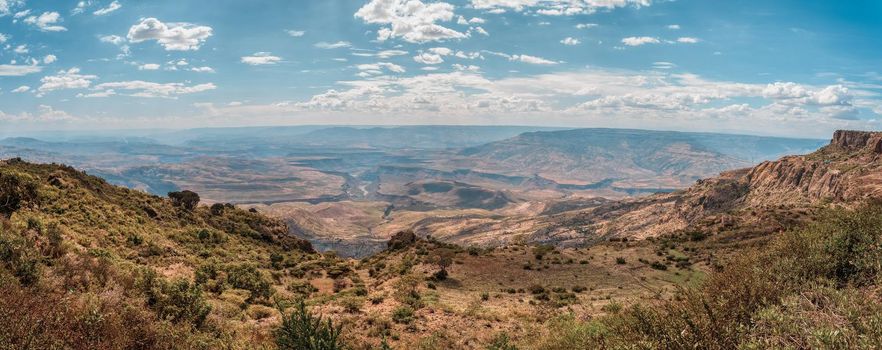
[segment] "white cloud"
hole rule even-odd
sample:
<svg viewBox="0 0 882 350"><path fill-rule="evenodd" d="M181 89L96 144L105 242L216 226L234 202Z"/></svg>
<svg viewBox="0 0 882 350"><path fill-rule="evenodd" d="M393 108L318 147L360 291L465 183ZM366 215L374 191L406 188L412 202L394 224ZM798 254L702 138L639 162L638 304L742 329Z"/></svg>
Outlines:
<svg viewBox="0 0 882 350"><path fill-rule="evenodd" d="M380 62L372 64L361 64L356 66L363 74L360 76L366 76L377 75L382 74L382 70L385 69L395 73L402 73L406 72L405 68L399 65L387 62Z"/></svg>
<svg viewBox="0 0 882 350"><path fill-rule="evenodd" d="M442 2L425 3L419 0L371 0L355 13L355 18L361 18L365 23L387 25L380 28L377 32L377 40L382 41L399 38L412 43L423 43L433 41L440 41L464 38L468 35L443 26L437 23L451 21L454 16L454 6L448 3Z"/></svg>
<svg viewBox="0 0 882 350"><path fill-rule="evenodd" d="M836 85L828 86L820 90L815 90L803 85L790 82L775 82L766 86L762 91L762 97L775 100L783 104L794 105L840 106L851 106L853 97L848 88L842 85Z"/></svg>
<svg viewBox="0 0 882 350"><path fill-rule="evenodd" d="M241 62L250 65L272 65L277 63L281 61L281 57L274 56L269 52L258 52L250 56L241 57Z"/></svg>
<svg viewBox="0 0 882 350"><path fill-rule="evenodd" d="M109 35L105 36L102 36L98 39L102 42L109 43L116 45L119 45L125 42L125 38L115 35Z"/></svg>
<svg viewBox="0 0 882 350"><path fill-rule="evenodd" d="M36 114L27 113L23 113L16 115L11 115L0 111L0 121L23 123L39 123L72 121L78 119L63 111L58 110L46 105L37 106Z"/></svg>
<svg viewBox="0 0 882 350"><path fill-rule="evenodd" d="M628 6L637 8L651 5L652 0L471 0L471 6L477 9L489 10L494 13L504 12L506 9L521 12L519 11L531 10L538 14L555 16L570 15L591 14L601 10L609 10Z"/></svg>
<svg viewBox="0 0 882 350"><path fill-rule="evenodd" d="M581 41L575 38L571 37L568 37L564 39L559 42L561 43L568 46L572 46L577 45L581 43Z"/></svg>
<svg viewBox="0 0 882 350"><path fill-rule="evenodd" d="M681 37L677 39L677 42L682 43L692 44L697 43L701 40L700 39L692 37Z"/></svg>
<svg viewBox="0 0 882 350"><path fill-rule="evenodd" d="M24 3L20 0L0 0L0 17L6 16L12 13L13 8Z"/></svg>
<svg viewBox="0 0 882 350"><path fill-rule="evenodd" d="M40 31L53 32L65 31L68 29L56 24L62 20L60 14L57 12L45 12L39 16L30 16L24 19L24 23L26 23L37 27Z"/></svg>
<svg viewBox="0 0 882 350"><path fill-rule="evenodd" d="M574 26L578 29L588 29L598 27L599 25L595 23L581 23Z"/></svg>
<svg viewBox="0 0 882 350"><path fill-rule="evenodd" d="M513 55L509 57L509 61L517 61L530 64L541 65L554 65L558 64L558 62L539 57L527 55Z"/></svg>
<svg viewBox="0 0 882 350"><path fill-rule="evenodd" d="M394 50L384 50L377 52L353 52L352 54L353 56L370 57L377 57L382 59L386 59L397 56L406 55L410 52L402 50L392 49Z"/></svg>
<svg viewBox="0 0 882 350"><path fill-rule="evenodd" d="M413 57L414 61L419 63L432 65L439 64L444 62L443 56L453 55L454 51L448 48L444 47L434 47L421 52L416 56Z"/></svg>
<svg viewBox="0 0 882 350"><path fill-rule="evenodd" d="M53 63L57 61L57 57L55 55L49 54L50 55L46 55L43 59L43 63L45 64L49 64Z"/></svg>
<svg viewBox="0 0 882 350"><path fill-rule="evenodd" d="M88 88L91 84L93 80L99 78L94 75L86 75L80 74L80 68L72 68L66 71L64 70L59 71L55 76L46 76L41 79L42 84L38 89L41 93L64 89L77 89Z"/></svg>
<svg viewBox="0 0 882 350"><path fill-rule="evenodd" d="M423 52L418 55L413 57L413 61L423 64L427 64L431 65L443 63L444 61L441 55L429 52Z"/></svg>
<svg viewBox="0 0 882 350"><path fill-rule="evenodd" d="M26 65L4 64L0 64L0 76L23 76L28 74L37 73L42 71L42 67L33 65Z"/></svg>
<svg viewBox="0 0 882 350"><path fill-rule="evenodd" d="M150 40L155 40L168 51L179 51L198 50L201 46L213 33L213 28L206 26L199 26L187 23L163 23L155 18L145 18L139 23L131 27L127 35L128 40L133 43L138 43Z"/></svg>
<svg viewBox="0 0 882 350"><path fill-rule="evenodd" d="M95 86L94 90L98 93L103 92L113 94L117 91L128 91L130 96L136 97L159 98L175 98L179 95L189 94L207 91L217 89L213 83L209 83L187 86L181 83L168 83L164 84L137 80L138 81L127 81L103 83ZM102 97L97 95L89 96L83 95L80 97Z"/></svg>
<svg viewBox="0 0 882 350"><path fill-rule="evenodd" d="M305 31L293 30L287 30L285 31L289 36L294 37L301 37L305 35Z"/></svg>
<svg viewBox="0 0 882 350"><path fill-rule="evenodd" d="M30 91L31 88L29 86L23 85L24 86L19 86L19 87L11 91L11 92L16 93L22 93Z"/></svg>
<svg viewBox="0 0 882 350"><path fill-rule="evenodd" d="M21 44L23 45L19 45L14 48L13 51L14 52L18 54L27 54L29 51L26 44Z"/></svg>
<svg viewBox="0 0 882 350"><path fill-rule="evenodd" d="M203 73L215 73L215 70L212 68L207 66L203 66L201 67L192 67L190 70L194 72Z"/></svg>
<svg viewBox="0 0 882 350"><path fill-rule="evenodd" d="M146 64L141 65L137 68L140 70L157 70L161 67L160 66L159 64L152 63L148 63Z"/></svg>
<svg viewBox="0 0 882 350"><path fill-rule="evenodd" d="M93 12L93 14L97 16L101 16L106 15L115 11L121 8L122 6L118 1L114 1L106 7L104 8L99 9Z"/></svg>
<svg viewBox="0 0 882 350"><path fill-rule="evenodd" d="M676 64L669 62L660 61L658 62L653 62L653 68L658 69L671 69L677 66L676 65Z"/></svg>
<svg viewBox="0 0 882 350"><path fill-rule="evenodd" d="M644 36L642 37L628 37L621 40L622 43L628 46L638 46L648 44L656 44L661 43L659 39L652 37Z"/></svg>
<svg viewBox="0 0 882 350"><path fill-rule="evenodd" d="M453 64L452 67L456 70L461 71L465 71L476 72L480 71L480 67L475 65L471 65Z"/></svg>
<svg viewBox="0 0 882 350"><path fill-rule="evenodd" d="M667 28L671 30L677 30L681 29L680 25L676 24L672 24L667 26Z"/></svg>
<svg viewBox="0 0 882 350"><path fill-rule="evenodd" d="M351 43L347 41L340 41L333 43L323 42L319 42L314 45L316 48L325 49L331 49L344 48L351 47Z"/></svg>
<svg viewBox="0 0 882 350"><path fill-rule="evenodd" d="M9 40L9 36L2 33L0 33L0 43L4 43Z"/></svg>

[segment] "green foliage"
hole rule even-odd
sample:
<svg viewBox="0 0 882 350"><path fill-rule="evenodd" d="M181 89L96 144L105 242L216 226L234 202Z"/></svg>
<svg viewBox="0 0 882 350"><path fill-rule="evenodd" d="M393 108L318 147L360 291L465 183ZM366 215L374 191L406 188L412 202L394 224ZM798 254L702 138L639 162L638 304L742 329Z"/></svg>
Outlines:
<svg viewBox="0 0 882 350"><path fill-rule="evenodd" d="M313 316L306 308L305 304L301 299L292 312L283 318L282 323L275 331L275 337L277 346L282 350L331 350L346 349L340 338L341 326L334 326L331 320L323 320L321 316Z"/></svg>
<svg viewBox="0 0 882 350"><path fill-rule="evenodd" d="M506 333L498 333L493 339L486 347L487 350L519 350L511 341L509 337Z"/></svg>
<svg viewBox="0 0 882 350"><path fill-rule="evenodd" d="M259 298L268 299L274 293L270 283L264 275L253 264L240 264L228 267L227 272L227 283L234 288L243 289L250 291L250 295L247 302L252 302Z"/></svg>
<svg viewBox="0 0 882 350"><path fill-rule="evenodd" d="M178 192L169 192L168 195L174 205L182 208L186 210L191 211L195 209L198 205L200 198L198 194L192 191L186 190Z"/></svg>
<svg viewBox="0 0 882 350"><path fill-rule="evenodd" d="M41 257L34 247L35 245L33 241L19 236L0 232L0 266L3 266L11 272L18 279L20 283L27 286L32 285L37 283L40 277L40 264Z"/></svg>
<svg viewBox="0 0 882 350"><path fill-rule="evenodd" d="M187 322L199 328L211 310L202 293L202 289L197 285L184 280L169 282L157 276L153 270L147 270L144 274L142 282L142 288L147 298L147 305L153 309L161 319L169 320L173 322Z"/></svg>
<svg viewBox="0 0 882 350"><path fill-rule="evenodd" d="M570 328L592 326L601 331L587 337L610 348L621 348L639 344L641 348L759 349L770 348L882 348L882 302L875 296L882 273L882 204L872 204L854 211L834 210L811 226L782 234L762 249L744 252L724 267L723 271L713 274L700 287L686 289L673 301L650 307L636 306L622 311L597 323L569 324ZM566 344L560 334L551 334L547 340L549 346L541 348L584 348L588 345Z"/></svg>
<svg viewBox="0 0 882 350"><path fill-rule="evenodd" d="M413 321L414 313L415 312L413 308L407 305L402 305L397 308L393 311L392 318L396 323L409 324Z"/></svg>
<svg viewBox="0 0 882 350"><path fill-rule="evenodd" d="M32 201L36 201L38 198L36 181L26 174L13 172L3 171L0 174L0 214L9 215L18 210L25 204Z"/></svg>

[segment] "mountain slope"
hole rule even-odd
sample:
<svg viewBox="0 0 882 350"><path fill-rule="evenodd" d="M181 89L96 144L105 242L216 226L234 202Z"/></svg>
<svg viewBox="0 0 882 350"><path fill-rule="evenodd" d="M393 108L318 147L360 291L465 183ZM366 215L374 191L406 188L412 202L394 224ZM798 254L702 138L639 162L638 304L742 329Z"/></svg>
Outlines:
<svg viewBox="0 0 882 350"><path fill-rule="evenodd" d="M512 217L503 219L481 218L438 220L430 224L414 227L419 232L433 232L435 237L448 237L457 242L497 244L517 239L564 244L579 244L612 238L645 238L680 233L697 232L710 233L727 232L731 234L758 236L786 229L811 219L818 210L834 205L852 206L869 200L882 198L882 132L837 131L830 143L817 151L803 156L787 156L775 161L766 161L754 167L724 172L718 176L697 181L693 186L679 191L611 202L592 208L530 218Z"/></svg>
<svg viewBox="0 0 882 350"><path fill-rule="evenodd" d="M595 183L610 179L619 180L613 184L628 187L681 188L700 178L709 176L727 170L751 165L755 162L776 157L790 153L811 151L822 145L819 141L734 135L615 129L578 129L561 131L525 133L513 138L465 149L458 154L466 158L459 161L461 165L472 169L529 175L537 174L562 183Z"/></svg>

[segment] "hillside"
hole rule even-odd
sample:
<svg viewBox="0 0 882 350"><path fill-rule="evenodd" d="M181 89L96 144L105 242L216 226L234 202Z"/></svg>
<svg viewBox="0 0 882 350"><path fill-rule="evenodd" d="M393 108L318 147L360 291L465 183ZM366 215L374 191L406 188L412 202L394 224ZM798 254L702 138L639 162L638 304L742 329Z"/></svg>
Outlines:
<svg viewBox="0 0 882 350"><path fill-rule="evenodd" d="M882 342L876 323L879 313L880 207L863 203L879 198L882 133L837 132L831 144L810 155L790 157L705 180L686 190L623 201L595 201L587 210L572 203L538 217L505 218L457 215L420 221L417 234L402 230L393 235L385 251L357 261L313 252L310 243L290 235L285 223L228 204L198 205L195 194L184 191L163 198L115 186L66 166L31 164L15 158L0 164L0 349L155 349L278 348L282 317L303 299L313 316L320 314L342 327L338 341L353 349L377 349L384 342L394 349L559 349L626 348L638 342L648 348L696 346L709 349L754 348L877 348ZM352 217L335 225L370 226L382 204L292 208L305 218L291 223L312 229L320 221ZM447 193L457 184L418 183L420 191ZM472 221L460 232L450 219ZM496 247L465 246L491 240Z"/></svg>
<svg viewBox="0 0 882 350"><path fill-rule="evenodd" d="M696 181L694 185L684 190L610 202L590 208L534 217L482 218L450 218L415 227L418 232L431 232L438 238L449 237L457 243L482 244L497 244L518 239L530 241L577 245L612 238L645 238L692 231L709 232L736 232L756 236L779 231L810 219L821 209L835 205L851 206L872 199L882 198L882 156L879 144L882 132L837 131L829 144L814 152L799 156L786 156L778 160L764 162L754 167L724 172L717 176Z"/></svg>
<svg viewBox="0 0 882 350"><path fill-rule="evenodd" d="M782 155L812 151L822 145L817 140L773 138L752 136L617 129L576 129L571 130L525 133L513 138L464 149L458 155L465 157L456 161L462 167L482 171L529 176L538 175L561 183L581 185L600 183L611 179L611 186L641 188L682 188L699 179L727 170L749 166L766 159L776 158Z"/></svg>

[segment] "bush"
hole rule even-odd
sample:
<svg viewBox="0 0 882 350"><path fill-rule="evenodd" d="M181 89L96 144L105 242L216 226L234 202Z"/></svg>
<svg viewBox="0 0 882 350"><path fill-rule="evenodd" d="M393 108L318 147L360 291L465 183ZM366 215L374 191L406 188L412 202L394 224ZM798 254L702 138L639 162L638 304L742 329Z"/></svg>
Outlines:
<svg viewBox="0 0 882 350"><path fill-rule="evenodd" d="M616 263L620 265L622 265L626 264L626 262L625 258L621 257L617 257L616 259Z"/></svg>
<svg viewBox="0 0 882 350"><path fill-rule="evenodd" d="M199 286L184 280L169 282L159 277L151 269L145 274L142 287L147 297L147 305L156 312L160 319L169 320L173 322L189 322L198 328L202 325L211 309L204 297Z"/></svg>
<svg viewBox="0 0 882 350"><path fill-rule="evenodd" d="M763 348L878 348L882 343L882 328L878 327L882 302L873 294L879 287L882 252L882 204L873 204L854 211L836 210L823 215L819 221L806 228L790 231L778 236L762 249L742 252L720 271L710 275L700 287L685 289L675 300L649 307L636 306L602 320L601 325L608 330L599 340L610 348L626 347L633 343L645 348L691 348L714 349Z"/></svg>
<svg viewBox="0 0 882 350"><path fill-rule="evenodd" d="M341 331L341 326L334 326L330 319L325 320L320 316L313 316L306 308L305 303L301 300L292 312L283 318L282 324L274 332L277 346L283 350L335 350L344 349L345 347L340 337Z"/></svg>
<svg viewBox="0 0 882 350"><path fill-rule="evenodd" d="M490 344L485 348L488 350L518 350L518 348L514 345L511 342L508 335L505 333L501 333L494 337Z"/></svg>
<svg viewBox="0 0 882 350"><path fill-rule="evenodd" d="M408 324L413 321L414 313L414 309L407 305L402 305L397 308L393 311L392 318L396 323L404 324Z"/></svg>
<svg viewBox="0 0 882 350"><path fill-rule="evenodd" d="M0 172L0 214L10 215L21 208L26 203L37 200L37 183L25 175L2 172Z"/></svg>
<svg viewBox="0 0 882 350"><path fill-rule="evenodd" d="M234 288L243 289L250 291L250 295L246 301L250 303L259 298L268 299L274 293L270 283L258 269L254 265L246 264L230 266L227 271L227 283Z"/></svg>
<svg viewBox="0 0 882 350"><path fill-rule="evenodd" d="M200 198L198 194L192 191L186 190L178 192L169 192L168 196L172 201L173 205L180 207L186 210L191 211L197 207L199 202L200 202Z"/></svg>

